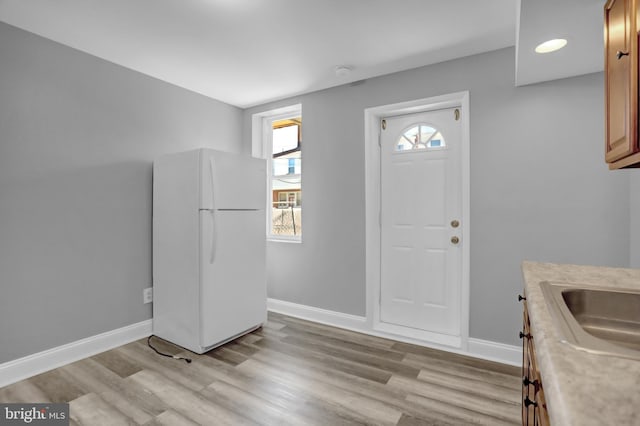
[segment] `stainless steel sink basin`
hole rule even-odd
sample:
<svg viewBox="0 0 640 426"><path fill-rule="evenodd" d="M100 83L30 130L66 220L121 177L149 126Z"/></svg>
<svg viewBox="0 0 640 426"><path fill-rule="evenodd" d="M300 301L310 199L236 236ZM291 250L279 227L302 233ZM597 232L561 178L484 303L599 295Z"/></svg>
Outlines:
<svg viewBox="0 0 640 426"><path fill-rule="evenodd" d="M640 291L636 290L614 289L589 285L543 282L541 287L556 326L560 332L563 341L579 349L594 353L605 354L640 360Z"/></svg>

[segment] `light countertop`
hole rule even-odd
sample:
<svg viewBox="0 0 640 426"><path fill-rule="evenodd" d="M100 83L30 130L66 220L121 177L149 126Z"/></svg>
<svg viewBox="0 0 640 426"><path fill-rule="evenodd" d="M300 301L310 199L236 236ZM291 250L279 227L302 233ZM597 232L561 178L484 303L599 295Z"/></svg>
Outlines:
<svg viewBox="0 0 640 426"><path fill-rule="evenodd" d="M560 341L560 336L554 325L540 286L541 282L567 283L593 285L601 287L640 289L640 269L633 269L523 262L522 266L532 334L551 424L563 426L576 425L584 426L589 425L640 425L640 361L590 353L576 349Z"/></svg>

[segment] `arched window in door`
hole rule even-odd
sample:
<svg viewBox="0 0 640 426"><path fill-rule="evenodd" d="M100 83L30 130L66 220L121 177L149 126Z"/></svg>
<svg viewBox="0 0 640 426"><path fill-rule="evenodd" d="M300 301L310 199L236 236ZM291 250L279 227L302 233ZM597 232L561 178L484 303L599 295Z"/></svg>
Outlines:
<svg viewBox="0 0 640 426"><path fill-rule="evenodd" d="M395 151L407 151L429 149L440 149L446 146L445 140L440 131L430 125L422 123L410 127L402 133L395 145Z"/></svg>

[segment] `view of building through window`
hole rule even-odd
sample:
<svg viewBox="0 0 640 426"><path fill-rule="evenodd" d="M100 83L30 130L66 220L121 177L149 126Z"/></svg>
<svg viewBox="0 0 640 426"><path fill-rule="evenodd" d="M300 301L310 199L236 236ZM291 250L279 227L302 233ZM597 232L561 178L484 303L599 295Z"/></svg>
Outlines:
<svg viewBox="0 0 640 426"><path fill-rule="evenodd" d="M295 117L272 122L272 183L272 197L271 234L275 236L302 236L302 202L301 179L301 117Z"/></svg>
<svg viewBox="0 0 640 426"><path fill-rule="evenodd" d="M426 124L422 124L415 126L413 126L403 133L396 142L395 151L404 151L420 149L442 148L446 146L443 136L438 130Z"/></svg>

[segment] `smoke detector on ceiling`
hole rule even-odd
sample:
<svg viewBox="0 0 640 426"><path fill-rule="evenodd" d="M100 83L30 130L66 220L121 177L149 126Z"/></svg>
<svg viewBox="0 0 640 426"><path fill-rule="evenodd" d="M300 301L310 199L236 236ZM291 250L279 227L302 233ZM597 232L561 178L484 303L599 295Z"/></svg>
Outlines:
<svg viewBox="0 0 640 426"><path fill-rule="evenodd" d="M335 72L336 76L341 78L346 77L351 74L352 68L350 67L342 65L335 67Z"/></svg>

